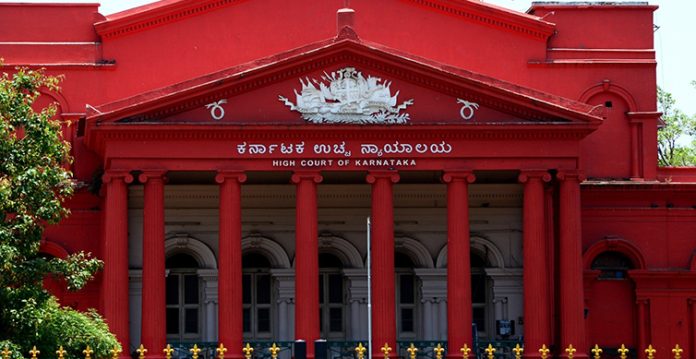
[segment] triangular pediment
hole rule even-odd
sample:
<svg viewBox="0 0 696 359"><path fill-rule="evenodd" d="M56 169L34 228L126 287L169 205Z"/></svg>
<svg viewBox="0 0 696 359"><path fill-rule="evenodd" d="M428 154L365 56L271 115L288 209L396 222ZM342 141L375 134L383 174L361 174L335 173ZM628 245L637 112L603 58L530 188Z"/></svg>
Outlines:
<svg viewBox="0 0 696 359"><path fill-rule="evenodd" d="M592 127L602 122L601 109L478 74L416 57L376 44L362 42L349 32L342 37L313 44L270 57L94 108L88 114L88 123L158 123L163 124L184 123L254 125L274 124L301 125L309 123L390 124L416 125L420 124L491 125L520 124L584 124Z"/></svg>

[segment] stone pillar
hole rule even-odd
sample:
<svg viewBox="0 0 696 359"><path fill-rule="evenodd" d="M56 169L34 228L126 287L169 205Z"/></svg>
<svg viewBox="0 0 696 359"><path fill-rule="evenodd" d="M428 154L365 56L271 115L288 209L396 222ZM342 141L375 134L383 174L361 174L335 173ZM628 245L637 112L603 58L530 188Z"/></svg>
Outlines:
<svg viewBox="0 0 696 359"><path fill-rule="evenodd" d="M371 270L372 318L373 340L370 344L370 349L374 358L384 357L380 349L385 343L396 350L395 284L394 254L393 184L399 181L398 173L391 171L370 171L367 177L367 182L372 184L371 203L371 255L372 261Z"/></svg>
<svg viewBox="0 0 696 359"><path fill-rule="evenodd" d="M523 253L524 323L524 344L526 348L540 348L543 344L550 345L550 323L548 282L546 276L549 262L553 262L552 258L547 257L545 217L544 182L548 182L551 178L547 171L522 171L519 177L519 181L524 184L523 223ZM535 351L528 351L523 354L525 358L539 358L539 353Z"/></svg>
<svg viewBox="0 0 696 359"><path fill-rule="evenodd" d="M318 253L317 184L321 182L322 178L318 172L295 172L292 177L292 182L296 184L296 202L295 277L302 280L295 281L295 296L296 300L295 311L295 317L302 319L295 321L295 339L307 341L307 357L311 359L314 355L314 341L320 338L319 315L319 293L318 280L319 276Z"/></svg>
<svg viewBox="0 0 696 359"><path fill-rule="evenodd" d="M440 308L447 296L447 280L445 268L416 268L414 271L420 282L421 300L423 304L423 312L422 319L424 326L424 331L423 340L441 340L446 339L446 335L441 331L443 318L440 315Z"/></svg>
<svg viewBox="0 0 696 359"><path fill-rule="evenodd" d="M276 322L278 326L276 329L277 336L280 341L292 341L294 336L293 326L290 324L294 323L295 286L294 270L290 269L271 269L271 273L276 291L277 309L278 316Z"/></svg>
<svg viewBox="0 0 696 359"><path fill-rule="evenodd" d="M241 216L241 185L246 179L246 175L240 171L227 171L216 174L216 182L220 184L219 205L218 284L219 309L218 314L218 341L231 349L227 355L233 358L242 358L241 350L243 343L243 309L241 285L242 281Z"/></svg>
<svg viewBox="0 0 696 359"><path fill-rule="evenodd" d="M646 328L647 328L646 322L648 303L648 299L641 298L636 301L637 307L638 339L638 348L642 349L648 347L648 337Z"/></svg>
<svg viewBox="0 0 696 359"><path fill-rule="evenodd" d="M142 310L142 270L138 269L129 269L129 302L130 318L129 316L130 323L129 327L130 333L131 347L136 348L141 342L141 330L142 318L141 314Z"/></svg>
<svg viewBox="0 0 696 359"><path fill-rule="evenodd" d="M103 175L102 180L106 188L103 235L104 235L103 250L104 269L103 273L102 286L103 313L111 332L115 334L124 349L120 357L125 359L130 357L129 316L129 292L128 223L127 211L128 193L127 185L133 181L133 176L126 171L119 171L109 170Z"/></svg>
<svg viewBox="0 0 696 359"><path fill-rule="evenodd" d="M203 282L203 307L205 311L205 315L203 317L203 324L205 329L203 332L202 338L206 341L213 342L217 341L218 335L217 336L218 312L218 270L212 269L200 269L196 272Z"/></svg>
<svg viewBox="0 0 696 359"><path fill-rule="evenodd" d="M476 179L471 171L451 171L444 174L443 179L447 186L448 225L447 279L448 325L448 347L453 349L448 352L448 357L452 358L460 356L459 349L465 344L472 348L472 309L471 286L470 249L468 191L468 185Z"/></svg>
<svg viewBox="0 0 696 359"><path fill-rule="evenodd" d="M166 344L166 304L165 293L166 289L164 235L164 176L167 171L159 170L148 170L142 172L138 177L140 182L144 184L143 233L143 264L142 279L143 283L142 292L143 297L141 318L146 318L141 323L141 343L147 348L164 348ZM164 358L162 351L153 351L148 357L159 358Z"/></svg>
<svg viewBox="0 0 696 359"><path fill-rule="evenodd" d="M560 181L560 207L559 220L560 236L559 240L560 266L559 282L560 286L560 315L561 347L560 357L568 357L562 349L572 344L577 350L574 358L587 358L587 352L585 329L582 254L580 182L584 180L583 176L577 171L560 171L557 176Z"/></svg>
<svg viewBox="0 0 696 359"><path fill-rule="evenodd" d="M350 305L350 328L348 340L360 341L364 341L368 338L367 331L367 316L365 315L367 303L367 278L365 269L347 268L342 271L349 283L348 296L348 302Z"/></svg>

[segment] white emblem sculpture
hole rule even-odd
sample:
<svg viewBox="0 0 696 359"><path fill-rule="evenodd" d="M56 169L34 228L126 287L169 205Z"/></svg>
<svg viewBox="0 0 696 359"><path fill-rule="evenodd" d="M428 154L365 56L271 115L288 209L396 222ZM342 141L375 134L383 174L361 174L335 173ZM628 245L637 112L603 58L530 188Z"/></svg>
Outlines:
<svg viewBox="0 0 696 359"><path fill-rule="evenodd" d="M305 82L300 79L302 85L301 94L295 90L296 103L293 103L285 97L279 95L279 100L289 107L292 111L300 112L303 119L311 123L385 124L403 124L409 121L409 113L399 113L414 102L411 98L397 106L398 91L392 96L390 88L391 82L384 82L382 79L370 76L366 78L353 67L347 67L329 74L325 72L321 82L314 79L305 78Z"/></svg>

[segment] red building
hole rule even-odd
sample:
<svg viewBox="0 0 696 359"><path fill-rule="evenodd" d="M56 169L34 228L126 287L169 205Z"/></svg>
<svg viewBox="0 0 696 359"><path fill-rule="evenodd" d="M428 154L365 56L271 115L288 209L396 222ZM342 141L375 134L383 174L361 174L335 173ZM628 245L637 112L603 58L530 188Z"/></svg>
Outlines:
<svg viewBox="0 0 696 359"><path fill-rule="evenodd" d="M367 341L370 321L374 356L385 342L404 356L404 342L446 342L453 357L464 344L522 340L531 358L544 343L562 358L569 344L578 349L574 357L586 357L594 343L610 352L624 343L635 354L651 344L666 357L676 343L685 349L684 357L694 357L696 310L696 170L657 167L656 153L657 113L652 16L657 7L642 3L536 3L524 14L472 0L322 0L247 0L199 1L165 0L104 17L96 4L0 4L0 54L7 66L45 67L50 74L65 74L62 93L46 93L46 101L56 101L75 160L73 170L81 188L68 205L73 215L46 233L44 252L58 257L82 249L104 260L105 268L96 281L79 293L54 288L65 305L98 308L126 348L144 344L154 355L169 342L224 343L232 357L241 357L242 341ZM371 219L371 266L367 266L367 217Z"/></svg>

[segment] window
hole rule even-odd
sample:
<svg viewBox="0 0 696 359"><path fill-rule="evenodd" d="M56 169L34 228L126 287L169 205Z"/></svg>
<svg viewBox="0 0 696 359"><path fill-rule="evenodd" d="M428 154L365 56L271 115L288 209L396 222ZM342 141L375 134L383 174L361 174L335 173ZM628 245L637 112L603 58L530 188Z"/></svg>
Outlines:
<svg viewBox="0 0 696 359"><path fill-rule="evenodd" d="M614 251L607 251L596 256L591 265L591 268L595 270L600 270L599 279L612 280L622 280L627 278L627 271L633 268L632 261L622 253Z"/></svg>
<svg viewBox="0 0 696 359"><path fill-rule="evenodd" d="M169 271L166 281L166 328L168 339L177 341L190 340L196 340L200 339L201 315L199 280L197 273L198 264L194 258L186 254L176 254L167 259L166 266Z"/></svg>
<svg viewBox="0 0 696 359"><path fill-rule="evenodd" d="M273 329L271 277L269 271L270 267L270 263L266 257L257 253L248 253L243 256L242 263L244 271L243 272L242 292L243 300L243 328L245 340L271 339Z"/></svg>
<svg viewBox="0 0 696 359"><path fill-rule="evenodd" d="M342 272L342 263L338 257L328 253L321 253L319 256L319 263L320 273L319 278L320 328L322 338L335 339L345 339L344 278Z"/></svg>
<svg viewBox="0 0 696 359"><path fill-rule="evenodd" d="M418 334L417 331L418 326L417 315L417 293L416 278L413 270L414 264L410 257L402 253L395 252L395 263L397 306L397 329L399 334L399 338L404 339L416 338Z"/></svg>
<svg viewBox="0 0 696 359"><path fill-rule="evenodd" d="M479 332L486 332L487 312L486 303L487 305L487 289L485 269L486 265L485 259L472 251L470 255L471 277L472 309L473 311L472 315L473 323L475 323Z"/></svg>

